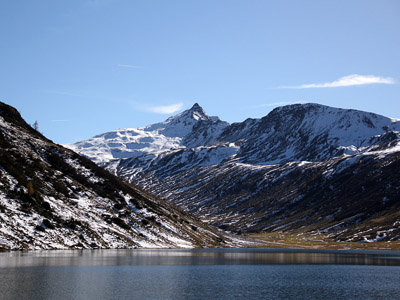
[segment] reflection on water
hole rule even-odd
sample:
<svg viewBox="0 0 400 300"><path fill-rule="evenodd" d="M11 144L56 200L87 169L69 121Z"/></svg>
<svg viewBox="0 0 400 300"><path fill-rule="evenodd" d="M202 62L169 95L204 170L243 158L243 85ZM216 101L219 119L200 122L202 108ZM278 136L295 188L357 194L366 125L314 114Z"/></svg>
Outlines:
<svg viewBox="0 0 400 300"><path fill-rule="evenodd" d="M399 299L400 291L399 279L400 273L400 251L342 251L266 249L201 249L197 250L120 250L44 251L0 253L0 299L20 300L59 299L172 299L176 300L191 299L286 299Z"/></svg>
<svg viewBox="0 0 400 300"><path fill-rule="evenodd" d="M360 251L320 250L274 249L206 249L184 250L139 250L115 249L113 250L70 250L48 251L16 252L0 253L0 267L58 266L112 266L135 265L238 265L247 264L251 265L266 264L323 264L366 265L400 266L400 251Z"/></svg>

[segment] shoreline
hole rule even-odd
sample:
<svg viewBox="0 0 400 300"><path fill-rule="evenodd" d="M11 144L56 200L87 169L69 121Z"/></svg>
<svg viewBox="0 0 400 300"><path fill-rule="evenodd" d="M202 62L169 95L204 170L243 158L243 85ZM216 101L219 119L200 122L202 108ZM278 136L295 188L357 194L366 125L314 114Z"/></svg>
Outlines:
<svg viewBox="0 0 400 300"><path fill-rule="evenodd" d="M340 250L368 250L391 251L400 251L400 241L388 241L358 242L336 241L328 237L321 235L302 234L284 233L256 233L247 235L247 237L266 245L261 245L259 248L306 249L311 249Z"/></svg>

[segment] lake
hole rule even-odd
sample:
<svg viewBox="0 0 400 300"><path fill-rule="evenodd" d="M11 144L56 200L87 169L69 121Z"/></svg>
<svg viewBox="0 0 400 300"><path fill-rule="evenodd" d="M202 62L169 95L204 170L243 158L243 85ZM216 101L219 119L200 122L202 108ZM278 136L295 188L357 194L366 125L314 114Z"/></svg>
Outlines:
<svg viewBox="0 0 400 300"><path fill-rule="evenodd" d="M262 249L196 249L194 250L95 250L11 252L0 253L0 299L32 300L55 299L91 300L100 299L239 299L400 299L400 251L352 251L320 250Z"/></svg>

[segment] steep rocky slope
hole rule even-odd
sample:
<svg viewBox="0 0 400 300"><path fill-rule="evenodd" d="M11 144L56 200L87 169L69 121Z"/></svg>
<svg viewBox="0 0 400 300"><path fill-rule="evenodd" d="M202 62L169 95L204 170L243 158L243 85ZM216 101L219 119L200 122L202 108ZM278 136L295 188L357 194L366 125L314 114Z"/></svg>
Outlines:
<svg viewBox="0 0 400 300"><path fill-rule="evenodd" d="M213 136L211 143L199 144L155 152L151 152L125 159L110 160L105 167L124 179L135 182L188 211L215 225L237 232L285 231L322 232L336 239L358 241L400 239L400 176L398 172L400 155L399 137L400 121L366 112L334 108L316 104L296 104L275 109L262 119L251 119L224 127L219 136Z"/></svg>
<svg viewBox="0 0 400 300"><path fill-rule="evenodd" d="M112 175L89 160L61 146L54 144L28 125L14 108L0 102L0 248L9 249L53 249L82 248L193 247L206 247L230 245L232 241L216 230L177 209L170 204Z"/></svg>

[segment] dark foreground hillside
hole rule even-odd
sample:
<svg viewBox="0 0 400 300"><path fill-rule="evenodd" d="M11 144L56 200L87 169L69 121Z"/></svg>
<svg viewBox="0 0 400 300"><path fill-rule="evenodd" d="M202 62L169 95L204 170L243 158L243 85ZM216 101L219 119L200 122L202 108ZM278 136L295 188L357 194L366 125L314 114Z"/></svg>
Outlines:
<svg viewBox="0 0 400 300"><path fill-rule="evenodd" d="M14 108L0 102L0 249L55 249L78 248L133 248L199 247L228 246L233 242L216 230L200 222L166 202L112 175L89 160L47 139L28 125Z"/></svg>

